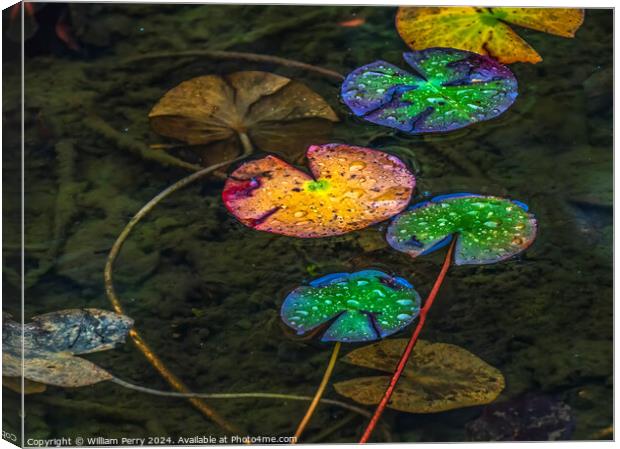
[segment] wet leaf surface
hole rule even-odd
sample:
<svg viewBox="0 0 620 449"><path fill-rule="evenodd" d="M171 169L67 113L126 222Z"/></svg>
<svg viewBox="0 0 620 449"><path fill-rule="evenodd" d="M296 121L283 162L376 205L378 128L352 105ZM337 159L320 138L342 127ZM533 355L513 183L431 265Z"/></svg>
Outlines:
<svg viewBox="0 0 620 449"><path fill-rule="evenodd" d="M451 47L490 56L505 64L520 62L536 63L542 61L542 57L509 26L512 24L568 38L572 37L584 21L584 10L574 8L493 8L471 7L400 7L397 15L396 24L399 33L408 46L415 50L422 50L434 47Z"/></svg>
<svg viewBox="0 0 620 449"><path fill-rule="evenodd" d="M23 354L23 373L22 369L22 326L3 315L3 376L19 377L23 374L26 379L39 383L64 387L76 387L89 385L112 378L111 374L89 361L74 355L96 352L110 349L123 342L134 322L130 318L107 311L95 309L69 309L33 317L31 322L24 325Z"/></svg>
<svg viewBox="0 0 620 449"><path fill-rule="evenodd" d="M370 122L413 134L450 131L499 116L511 106L517 97L517 80L509 69L490 58L470 52L446 48L434 48L426 50L402 54L405 60L413 70L408 72L384 61L376 61L356 69L348 75L342 85L341 93L343 100L356 115Z"/></svg>
<svg viewBox="0 0 620 449"><path fill-rule="evenodd" d="M272 152L294 159L302 154L310 143L326 143L333 123L338 121L337 115L322 97L300 82L267 72L245 71L222 76L208 75L191 79L180 84L166 93L162 99L154 106L149 115L152 127L159 134L186 142L199 154L205 166L232 159L244 153L239 134L245 133L255 148L268 152Z"/></svg>
<svg viewBox="0 0 620 449"><path fill-rule="evenodd" d="M258 230L302 238L333 236L357 230L385 220L402 210L408 203L416 181L403 162L394 156L377 150L338 144L329 144L320 146L312 146L306 151L312 176L273 156L244 163L231 174L226 182L223 193L224 202L229 211L245 225Z"/></svg>
<svg viewBox="0 0 620 449"><path fill-rule="evenodd" d="M322 337L322 341L356 342L377 340L390 335L408 326L418 316L421 301L418 293L408 281L399 277L394 277L376 270L366 270L353 273L333 273L310 282L309 286L298 287L287 296L281 308L281 317L286 324L296 330L298 334L303 335L331 321Z"/></svg>
<svg viewBox="0 0 620 449"><path fill-rule="evenodd" d="M391 246L414 257L430 253L448 244L453 237L457 239L454 255L454 265L495 263L512 257L528 248L535 240L537 229L537 222L524 203L491 196L485 196L466 193L437 196L430 200L415 204L406 211L394 218L388 229L386 238Z"/></svg>
<svg viewBox="0 0 620 449"><path fill-rule="evenodd" d="M454 345L419 340L387 407L397 410L412 413L434 413L459 408L490 403L497 398L505 386L504 378L500 371L464 349ZM388 339L353 351L343 358L346 363L392 373L399 361L408 341L407 339ZM378 404L390 381L390 376L374 376L359 378L337 383L333 386L338 393L362 404L373 405Z"/></svg>

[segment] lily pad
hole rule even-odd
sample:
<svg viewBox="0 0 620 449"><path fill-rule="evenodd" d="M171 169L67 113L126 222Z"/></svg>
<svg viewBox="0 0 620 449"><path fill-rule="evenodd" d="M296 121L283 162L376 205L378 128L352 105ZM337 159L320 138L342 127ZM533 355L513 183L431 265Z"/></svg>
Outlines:
<svg viewBox="0 0 620 449"><path fill-rule="evenodd" d="M395 249L409 254L413 257L430 253L448 244L453 237L457 239L454 255L455 265L476 264L489 264L510 258L528 248L536 238L537 222L524 203L492 196L485 196L468 193L459 193L439 196L412 206L406 211L394 218L387 231L387 242Z"/></svg>
<svg viewBox="0 0 620 449"><path fill-rule="evenodd" d="M397 31L410 48L417 50L435 47L450 47L487 55L505 64L520 62L536 63L542 61L542 57L508 25L512 24L572 39L583 22L585 10L573 8L495 8L473 7L400 7L396 19Z"/></svg>
<svg viewBox="0 0 620 449"><path fill-rule="evenodd" d="M373 123L394 128L413 134L450 131L499 116L511 106L517 97L517 82L511 70L488 57L466 51L447 48L432 48L426 50L403 54L404 59L414 70L410 73L384 61L377 61L356 69L348 75L342 85L341 93L343 100L356 115Z"/></svg>
<svg viewBox="0 0 620 449"><path fill-rule="evenodd" d="M78 387L112 379L112 375L92 362L74 355L108 350L125 341L127 335L133 324L133 320L125 316L97 309L69 309L33 317L32 322L23 325L24 336L22 353L22 326L4 315L3 320L3 376L20 377L39 383L64 387Z"/></svg>
<svg viewBox="0 0 620 449"><path fill-rule="evenodd" d="M452 344L436 343L419 340L388 405L389 408L410 413L434 413L459 408L485 404L494 401L505 387L504 378L500 371L464 349ZM353 351L344 358L345 362L355 365L392 373L407 345L408 339L389 339ZM338 393L359 403L367 405L374 405L379 403L390 381L390 376L375 376L349 380L333 385Z"/></svg>
<svg viewBox="0 0 620 449"><path fill-rule="evenodd" d="M403 278L391 276L377 270L365 270L353 273L334 273L312 281L308 286L298 287L287 296L281 308L281 317L286 324L302 335L329 323L321 341L359 342L381 339L402 329L411 323L419 313L421 298L411 284Z"/></svg>
<svg viewBox="0 0 620 449"><path fill-rule="evenodd" d="M307 152L311 176L274 156L246 162L235 170L227 179L223 192L223 200L229 211L245 225L257 230L303 238L333 236L364 228L387 219L404 209L408 204L416 180L401 160L387 153L371 149L340 144L329 144L318 146L311 146Z"/></svg>
<svg viewBox="0 0 620 449"><path fill-rule="evenodd" d="M185 81L172 89L154 106L149 115L152 128L159 134L186 142L199 154L205 166L232 159L244 153L241 134L246 135L252 144L261 150L277 153L292 159L302 154L309 144L327 142L333 123L338 121L337 115L322 97L300 82L267 72L255 71L243 71L221 76L217 75L202 76Z"/></svg>

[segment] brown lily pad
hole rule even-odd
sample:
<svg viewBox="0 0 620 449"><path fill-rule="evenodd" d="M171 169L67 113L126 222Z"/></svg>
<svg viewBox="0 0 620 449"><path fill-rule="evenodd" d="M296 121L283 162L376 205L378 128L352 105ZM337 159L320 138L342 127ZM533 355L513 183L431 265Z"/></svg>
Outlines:
<svg viewBox="0 0 620 449"><path fill-rule="evenodd" d="M436 343L420 340L417 344L387 407L397 410L412 413L435 413L453 409L486 404L494 401L505 386L503 373L464 349L452 344ZM392 373L399 361L408 341L407 339L389 339L352 351L343 360L348 363ZM390 375L358 378L334 384L338 393L364 405L375 405L379 403L390 381Z"/></svg>
<svg viewBox="0 0 620 449"><path fill-rule="evenodd" d="M259 71L244 71L225 75L205 75L183 82L166 93L149 114L152 128L159 134L186 142L198 153L204 166L233 159L245 153L241 137L245 133L254 148L283 155L290 160L296 160L310 144L327 143L333 123L338 121L337 115L322 97L302 83L271 73Z"/></svg>

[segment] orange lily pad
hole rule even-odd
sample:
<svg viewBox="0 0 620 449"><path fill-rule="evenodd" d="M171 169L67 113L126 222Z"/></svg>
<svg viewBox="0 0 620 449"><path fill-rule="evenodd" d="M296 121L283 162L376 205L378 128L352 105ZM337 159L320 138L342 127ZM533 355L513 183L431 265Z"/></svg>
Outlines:
<svg viewBox="0 0 620 449"><path fill-rule="evenodd" d="M229 211L245 225L257 230L304 238L334 236L357 230L388 219L405 208L409 202L415 183L415 178L402 161L392 155L377 150L340 144L313 145L306 152L311 175L274 156L270 156L245 163L235 170L227 179L223 192L223 200Z"/></svg>
<svg viewBox="0 0 620 449"><path fill-rule="evenodd" d="M511 24L568 38L572 37L584 21L584 10L573 8L505 8L467 7L400 7L396 19L396 26L399 33L408 46L415 50L421 50L434 47L447 47L470 51L492 57L504 64L519 62L539 63L543 58L508 25Z"/></svg>
<svg viewBox="0 0 620 449"><path fill-rule="evenodd" d="M209 75L197 77L183 82L166 93L148 114L152 128L159 134L186 142L198 154L205 166L233 159L245 153L243 139L247 137L251 145L263 151L273 152L292 158L300 156L311 143L327 142L333 122L339 121L337 115L323 98L301 82L267 72L255 71L244 71L225 75Z"/></svg>

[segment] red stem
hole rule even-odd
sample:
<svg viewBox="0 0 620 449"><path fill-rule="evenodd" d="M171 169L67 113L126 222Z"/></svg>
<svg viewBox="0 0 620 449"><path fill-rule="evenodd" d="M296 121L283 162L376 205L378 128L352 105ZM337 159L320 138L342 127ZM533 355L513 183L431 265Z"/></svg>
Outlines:
<svg viewBox="0 0 620 449"><path fill-rule="evenodd" d="M359 443L366 443L369 439L392 395L413 350L426 320L426 317L434 301L445 278L453 259L453 253L456 240L456 236L453 236L440 272L420 312L418 323L404 351L388 386L385 392L361 438Z"/></svg>

